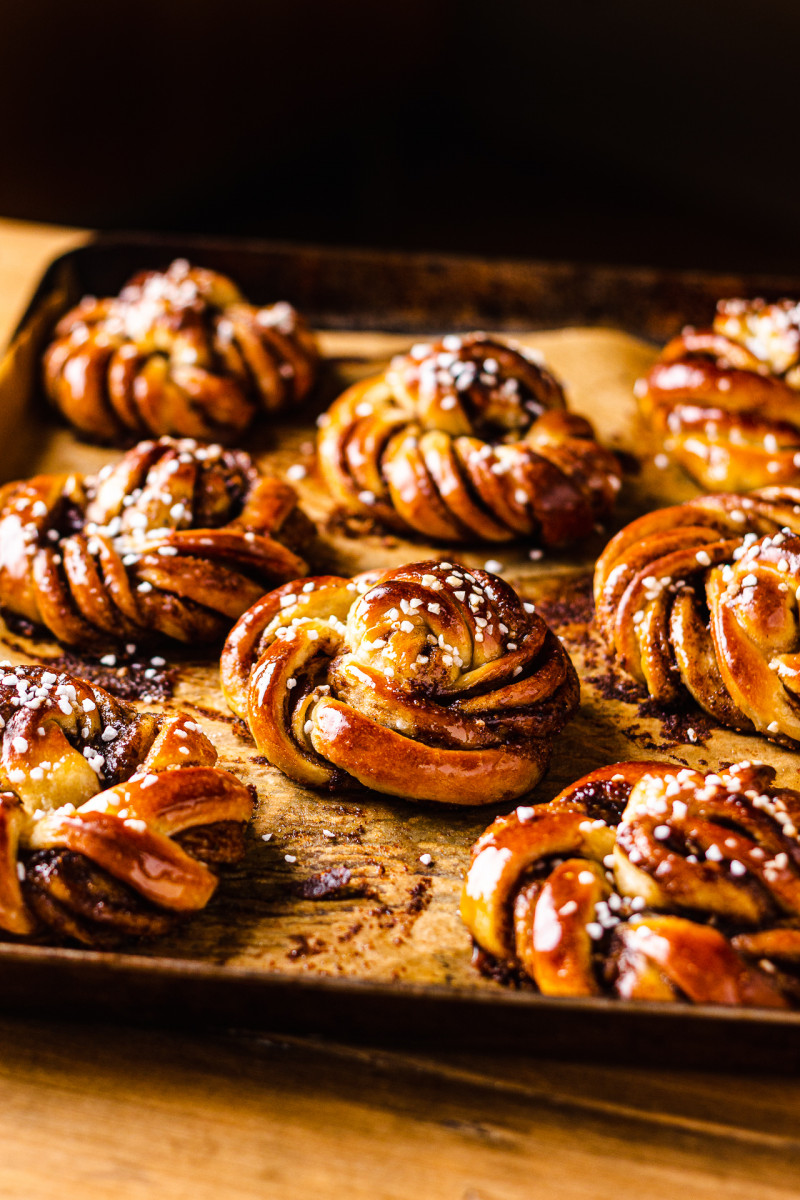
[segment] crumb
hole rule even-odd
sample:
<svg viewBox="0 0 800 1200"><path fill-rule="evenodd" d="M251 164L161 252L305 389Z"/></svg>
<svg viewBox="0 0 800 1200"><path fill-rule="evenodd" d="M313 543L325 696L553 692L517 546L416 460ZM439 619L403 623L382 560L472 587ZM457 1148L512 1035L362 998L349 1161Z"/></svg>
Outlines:
<svg viewBox="0 0 800 1200"><path fill-rule="evenodd" d="M341 898L343 893L351 879L351 869L345 866L338 866L322 872L315 873L293 887L293 893L304 899L313 900L320 900L332 897ZM358 894L352 890L346 892L348 898Z"/></svg>

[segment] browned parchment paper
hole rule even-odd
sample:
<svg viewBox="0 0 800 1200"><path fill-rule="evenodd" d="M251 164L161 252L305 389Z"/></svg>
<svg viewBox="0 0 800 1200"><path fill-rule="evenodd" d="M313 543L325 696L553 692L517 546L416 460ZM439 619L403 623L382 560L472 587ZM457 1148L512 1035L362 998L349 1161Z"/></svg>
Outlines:
<svg viewBox="0 0 800 1200"><path fill-rule="evenodd" d="M259 803L245 862L226 876L208 910L167 938L139 950L141 954L236 965L285 973L319 973L363 979L495 988L470 968L470 941L457 916L461 879L473 840L497 812L490 808L459 813L432 805L414 805L369 794L319 795L292 783L258 757L244 728L230 717L219 689L216 661L171 656L180 673L174 695L164 706L192 711L219 748L221 763L258 788ZM759 758L775 766L782 782L797 783L797 756L762 739L734 735L690 715L666 722L626 699L588 626L591 613L588 589L593 563L609 535L600 531L590 545L530 561L527 546L471 547L458 552L378 533L348 537L331 519L330 503L315 478L313 448L316 415L343 386L379 368L391 354L408 347L410 339L388 334L335 332L321 335L330 370L315 404L297 420L261 428L245 444L266 466L281 474L297 463L308 472L296 485L306 508L322 527L322 569L346 573L428 557L458 558L473 567L497 559L507 580L540 605L566 643L582 677L582 710L555 745L550 773L531 798L547 801L563 786L601 764L623 759L659 757L704 768L743 758ZM519 339L540 349L565 383L572 406L592 419L601 438L625 454L625 483L614 528L641 512L695 495L697 488L675 468L657 466L659 446L639 424L631 386L655 356L652 347L616 330L592 328L540 333ZM117 454L81 443L64 427L32 418L21 379L30 380L32 368L23 346L16 368L0 380L1 435L16 452L5 457L5 471L95 470ZM15 661L59 652L53 644L31 642L5 630L3 656Z"/></svg>

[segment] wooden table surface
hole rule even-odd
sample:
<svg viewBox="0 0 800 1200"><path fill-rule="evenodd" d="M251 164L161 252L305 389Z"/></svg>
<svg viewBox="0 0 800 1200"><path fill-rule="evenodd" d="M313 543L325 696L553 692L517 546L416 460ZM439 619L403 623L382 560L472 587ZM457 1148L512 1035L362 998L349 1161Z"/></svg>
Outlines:
<svg viewBox="0 0 800 1200"><path fill-rule="evenodd" d="M771 1200L800 1194L800 1082L790 1077L697 1072L679 1063L669 1070L548 1061L527 1057L462 1053L412 1054L297 1039L165 1033L120 1027L0 1018L0 1198L77 1200L269 1197L273 1200L342 1195L367 1200L419 1197L423 1200L600 1200L717 1198ZM78 231L0 220L0 341L10 334L46 262L86 236Z"/></svg>

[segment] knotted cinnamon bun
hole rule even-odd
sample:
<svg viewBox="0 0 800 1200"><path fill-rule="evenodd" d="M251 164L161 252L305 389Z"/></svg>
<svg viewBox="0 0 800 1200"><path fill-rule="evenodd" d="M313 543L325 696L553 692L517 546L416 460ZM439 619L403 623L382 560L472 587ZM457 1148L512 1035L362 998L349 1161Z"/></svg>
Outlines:
<svg viewBox="0 0 800 1200"><path fill-rule="evenodd" d="M275 478L261 476L248 454L214 445L167 438L140 443L95 478L71 474L42 475L0 487L0 607L43 626L64 643L91 651L123 640L136 641L157 635L183 642L206 642L221 638L232 624L270 585L303 574L306 564L289 547L307 542L313 526L297 507L294 489Z"/></svg>
<svg viewBox="0 0 800 1200"><path fill-rule="evenodd" d="M528 977L543 994L566 996L613 994L628 999L786 1007L800 1002L800 793L775 787L772 768L744 762L715 775L663 764L635 762L602 768L567 788L552 803L523 808L495 821L475 844L460 911L480 950L510 970Z"/></svg>
<svg viewBox="0 0 800 1200"><path fill-rule="evenodd" d="M243 829L252 814L251 792L232 775L215 767L216 750L197 725L182 714L163 717L141 712L81 679L40 667L0 665L0 931L25 938L54 935L92 945L109 945L125 937L160 934L178 918L204 908L216 888L217 878L207 864L235 862L243 853Z"/></svg>
<svg viewBox="0 0 800 1200"><path fill-rule="evenodd" d="M576 709L580 693L576 673L560 642L537 614L498 577L450 563L430 561L354 578L321 577L288 584L265 596L242 617L229 635L222 656L222 683L230 708L246 722L260 751L291 778L313 787L338 788L359 785L409 799L473 806L518 797L537 784L548 764L553 740Z"/></svg>
<svg viewBox="0 0 800 1200"><path fill-rule="evenodd" d="M462 336L449 335L435 345L416 345L408 355L395 358L386 372L347 389L326 415L319 439L319 465L332 496L347 509L369 515L402 532L413 531L444 542L479 540L500 542L522 537L555 546L587 536L612 507L621 482L617 459L597 443L591 426L583 417L565 412L563 388L530 350L477 333Z"/></svg>
<svg viewBox="0 0 800 1200"><path fill-rule="evenodd" d="M800 622L798 604L800 581L800 489L786 487L759 490L747 495L705 496L646 515L631 523L612 540L598 561L594 583L597 626L622 667L658 700L668 705L689 696L724 726L800 742Z"/></svg>
<svg viewBox="0 0 800 1200"><path fill-rule="evenodd" d="M231 442L249 425L259 410L272 413L304 398L315 380L318 357L315 340L300 316L287 302L259 308L248 303L227 277L177 259L165 272L139 272L116 297L103 299L88 296L62 318L44 358L45 390L70 423L92 439L115 442L137 436L173 434Z"/></svg>
<svg viewBox="0 0 800 1200"><path fill-rule="evenodd" d="M736 299L720 301L711 329L687 328L667 345L647 376L635 385L641 408L665 437L665 446L692 477L709 490L742 490L794 481L800 476L800 308L795 301L784 300L774 304Z"/></svg>

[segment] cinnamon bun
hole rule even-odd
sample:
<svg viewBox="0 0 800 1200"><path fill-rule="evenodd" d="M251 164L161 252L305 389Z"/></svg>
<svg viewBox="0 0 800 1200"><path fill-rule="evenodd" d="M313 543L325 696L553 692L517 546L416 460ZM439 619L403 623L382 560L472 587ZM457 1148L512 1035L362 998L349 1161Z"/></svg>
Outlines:
<svg viewBox="0 0 800 1200"><path fill-rule="evenodd" d="M73 473L42 475L0 487L0 608L47 628L61 642L90 652L119 643L160 637L187 643L219 640L243 612L269 587L305 572L305 561L294 551L308 544L314 527L298 506L292 486L260 473L246 453L188 439L140 442L116 463L90 478Z"/></svg>
<svg viewBox="0 0 800 1200"><path fill-rule="evenodd" d="M797 602L800 585L800 489L785 487L758 490L747 495L702 496L683 504L656 511L634 521L613 538L597 563L594 581L597 627L619 664L657 700L668 705L690 697L722 725L792 743L800 742L800 615Z"/></svg>
<svg viewBox="0 0 800 1200"><path fill-rule="evenodd" d="M720 300L712 327L703 329L688 327L667 345L647 376L637 382L636 390L641 410L665 438L665 447L694 479L708 490L742 490L791 483L800 478L800 305L788 299L770 305L761 300Z"/></svg>
<svg viewBox="0 0 800 1200"><path fill-rule="evenodd" d="M143 436L181 435L230 443L240 436L260 411L271 414L303 400L314 383L319 362L315 339L298 313L286 302L260 307L249 304L232 281L221 274L176 259L165 272L148 271L137 273L116 297L99 299L88 295L59 321L44 360L44 383L48 395L71 424L92 440L116 443Z"/></svg>
<svg viewBox="0 0 800 1200"><path fill-rule="evenodd" d="M612 454L598 444L588 420L566 411L562 387L531 350L477 332L462 336L450 335L435 344L414 346L409 354L395 358L386 372L350 387L324 416L318 447L320 468L331 495L344 509L370 516L402 533L416 533L449 544L473 540L502 542L521 537L551 547L587 537L612 508L621 484L621 468Z"/></svg>
<svg viewBox="0 0 800 1200"><path fill-rule="evenodd" d="M0 679L0 932L22 938L56 937L103 947L127 938L161 934L179 918L204 908L218 885L213 865L235 862L243 854L243 827L253 814L251 792L231 774L215 767L217 753L198 725L182 713L166 716L142 713L82 679L41 667L1 665Z"/></svg>
<svg viewBox="0 0 800 1200"><path fill-rule="evenodd" d="M351 579L325 576L290 583L265 596L244 615L230 633L222 655L222 685L231 709L246 722L261 753L291 778L309 786L330 789L361 786L413 800L432 800L455 805L480 805L518 797L534 787L547 769L554 739L578 707L579 687L576 673L562 645L540 617L501 578L454 563L427 561Z"/></svg>
<svg viewBox="0 0 800 1200"><path fill-rule="evenodd" d="M800 1002L800 793L776 787L772 768L743 762L717 774L681 769L665 763L632 762L601 768L566 789L550 803L519 808L492 823L474 846L460 910L481 954L549 996L615 996L631 999L787 1008Z"/></svg>

